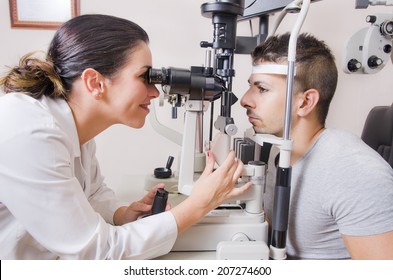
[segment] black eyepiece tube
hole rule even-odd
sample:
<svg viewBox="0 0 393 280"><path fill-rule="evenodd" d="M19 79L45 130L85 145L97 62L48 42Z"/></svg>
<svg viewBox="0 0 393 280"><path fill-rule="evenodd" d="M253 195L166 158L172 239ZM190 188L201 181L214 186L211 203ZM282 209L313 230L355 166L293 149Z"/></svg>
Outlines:
<svg viewBox="0 0 393 280"><path fill-rule="evenodd" d="M206 71L206 67L192 66L191 70L171 67L158 69L150 68L147 74L147 81L151 84L160 84L166 87L165 93L171 94L188 95L190 100L199 100L203 98L210 101L216 99L223 90L224 82L218 77L212 74L211 71Z"/></svg>
<svg viewBox="0 0 393 280"><path fill-rule="evenodd" d="M168 70L165 68L160 69L150 68L148 72L148 82L151 84L160 84L167 85L169 82L169 77Z"/></svg>
<svg viewBox="0 0 393 280"><path fill-rule="evenodd" d="M159 69L151 68L149 70L147 79L150 84L160 84L163 86L169 86L169 91L166 93L175 94L187 94L190 92L191 84L191 72L187 69L183 69L175 68L169 67L171 68L163 68Z"/></svg>

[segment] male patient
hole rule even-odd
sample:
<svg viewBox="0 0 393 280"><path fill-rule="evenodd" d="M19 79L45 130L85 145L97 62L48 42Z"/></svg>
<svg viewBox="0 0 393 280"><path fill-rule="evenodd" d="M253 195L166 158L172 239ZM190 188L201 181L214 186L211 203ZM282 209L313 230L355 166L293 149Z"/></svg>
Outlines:
<svg viewBox="0 0 393 280"><path fill-rule="evenodd" d="M393 259L393 170L383 158L368 146L359 138L346 132L324 127L330 103L336 89L338 75L334 57L325 43L308 34L302 34L298 38L296 60L296 74L294 82L291 132L290 136L294 143L291 159L292 172L291 193L287 247L288 258L301 259ZM289 34L267 38L265 42L255 48L252 54L254 72L249 79L249 88L241 100L241 105L247 109L247 115L256 132L270 134L281 137L283 133L286 89L286 75L266 73L257 65L287 65L287 59ZM275 170L274 164L269 164L268 183L265 198L265 211L269 217L273 208L273 201Z"/></svg>

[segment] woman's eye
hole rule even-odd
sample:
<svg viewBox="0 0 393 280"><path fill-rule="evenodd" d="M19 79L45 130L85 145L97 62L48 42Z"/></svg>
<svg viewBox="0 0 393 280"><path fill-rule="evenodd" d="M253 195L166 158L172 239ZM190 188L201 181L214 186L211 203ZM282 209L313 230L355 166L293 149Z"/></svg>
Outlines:
<svg viewBox="0 0 393 280"><path fill-rule="evenodd" d="M147 71L143 73L140 77L145 80L148 80L148 72L150 71Z"/></svg>
<svg viewBox="0 0 393 280"><path fill-rule="evenodd" d="M147 70L140 75L140 79L141 78L147 82L149 81L149 72L150 72L148 68Z"/></svg>

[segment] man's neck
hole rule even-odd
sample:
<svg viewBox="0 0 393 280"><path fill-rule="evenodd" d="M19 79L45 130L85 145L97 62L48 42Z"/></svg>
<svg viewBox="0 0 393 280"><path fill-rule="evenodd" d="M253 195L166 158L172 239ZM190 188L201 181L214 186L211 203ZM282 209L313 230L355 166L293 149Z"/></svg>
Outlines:
<svg viewBox="0 0 393 280"><path fill-rule="evenodd" d="M292 130L291 137L294 142L293 150L291 156L291 165L295 164L298 160L304 156L317 140L320 135L325 129L322 125L318 123L303 122L296 125Z"/></svg>

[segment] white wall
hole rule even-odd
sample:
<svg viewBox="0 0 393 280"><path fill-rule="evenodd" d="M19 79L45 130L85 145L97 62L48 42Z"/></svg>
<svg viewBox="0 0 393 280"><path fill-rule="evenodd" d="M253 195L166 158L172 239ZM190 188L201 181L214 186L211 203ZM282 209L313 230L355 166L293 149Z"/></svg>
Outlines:
<svg viewBox="0 0 393 280"><path fill-rule="evenodd" d="M201 16L200 5L209 0L168 0L164 1L150 0L137 1L126 0L99 1L95 0L81 0L81 14L92 13L103 13L126 18L138 23L150 34L154 66L174 66L188 68L192 65L201 65L204 61L204 51L199 46L199 42L203 40L212 41L212 28L210 19ZM119 187L124 175L138 175L151 173L154 168L165 165L168 155L177 156L179 147L155 133L147 120L144 128L137 130L121 126L112 127L97 137L98 153L102 169L110 186ZM373 106L391 104L393 100L393 79L391 78L392 66L390 62L383 70L373 75L346 75L340 69L338 90L332 104L327 126L341 128L360 135L366 115ZM365 10L355 10L355 0L323 0L312 4L302 31L307 31L326 41L336 55L338 65L340 65L344 43L355 31L368 26L364 20L366 15L374 13L392 13L392 7L370 7ZM13 66L23 54L35 49L46 49L54 33L52 30L11 29L10 25L8 0L0 0L0 72L6 72L4 65ZM235 59L236 76L234 82L234 92L240 99L247 87L247 81L250 71L250 59L248 55L237 55ZM169 105L158 109L159 119L164 123L180 131L183 123L179 120L174 121L169 118L170 114ZM233 114L240 132L249 127L243 110L238 103L233 106ZM278 32L288 31L297 15L291 15L286 17ZM249 35L248 23L244 22L238 25L238 35Z"/></svg>

